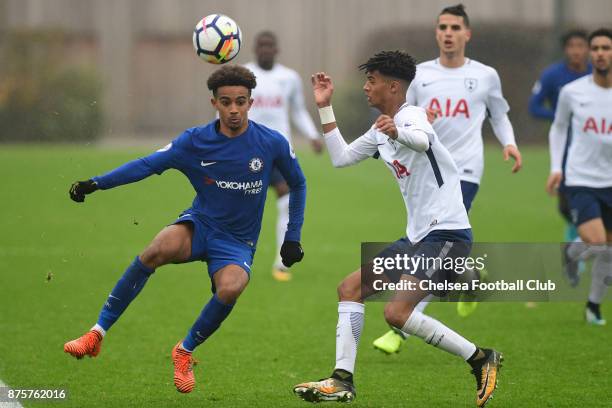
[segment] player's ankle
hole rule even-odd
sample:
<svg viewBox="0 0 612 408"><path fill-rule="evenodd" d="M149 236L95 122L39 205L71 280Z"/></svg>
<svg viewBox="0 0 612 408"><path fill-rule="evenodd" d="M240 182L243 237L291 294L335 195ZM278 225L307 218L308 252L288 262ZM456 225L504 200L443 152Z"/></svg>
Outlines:
<svg viewBox="0 0 612 408"><path fill-rule="evenodd" d="M473 367L479 365L480 361L486 357L487 357L487 352L481 348L477 347L475 351L466 361L469 364Z"/></svg>
<svg viewBox="0 0 612 408"><path fill-rule="evenodd" d="M332 378L345 382L352 384L353 384L353 374L345 370L341 369L335 369L332 374L331 377Z"/></svg>

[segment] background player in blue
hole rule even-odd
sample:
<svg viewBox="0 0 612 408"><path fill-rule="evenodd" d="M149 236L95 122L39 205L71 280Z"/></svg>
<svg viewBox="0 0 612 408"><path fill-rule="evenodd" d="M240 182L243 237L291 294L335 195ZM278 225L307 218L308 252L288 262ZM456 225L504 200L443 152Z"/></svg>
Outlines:
<svg viewBox="0 0 612 408"><path fill-rule="evenodd" d="M561 42L564 54L564 60L555 63L545 68L540 77L534 85L528 107L529 111L534 118L553 120L560 90L564 85L592 72L592 68L588 61L589 54L589 50L586 31L577 29L566 32L561 38Z"/></svg>
<svg viewBox="0 0 612 408"><path fill-rule="evenodd" d="M535 118L553 121L560 89L565 85L592 72L592 68L588 60L589 54L589 48L587 38L587 31L576 29L566 32L561 39L565 59L555 63L545 68L540 77L534 84L528 107L530 113ZM564 194L560 193L558 207L561 214L566 221L565 241L572 242L578 235L576 229L572 222L567 199ZM568 139L567 145L572 141Z"/></svg>
<svg viewBox="0 0 612 408"><path fill-rule="evenodd" d="M246 68L239 66L225 66L214 72L208 79L208 88L214 93L211 102L220 115L218 119L204 126L188 129L171 143L149 156L132 161L102 176L74 183L70 190L70 196L74 201L83 202L86 194L138 181L153 174L159 174L168 169L176 169L188 177L196 192L192 207L184 211L173 224L164 228L144 251L131 263L106 300L95 326L83 336L64 345L64 350L79 359L87 355L94 357L99 353L103 337L141 290L156 268L169 263L182 263L200 260L206 262L213 286L213 295L184 339L178 342L172 351L175 387L181 392L192 392L194 384L192 351L215 332L231 311L236 301L249 282L251 266L260 230L267 190L273 166L278 168L290 187L290 202L289 221L281 254L283 263L289 267L303 258L303 252L299 242L304 212L306 188L305 179L291 146L280 133L248 120L248 111L252 103L251 91L256 85L255 75Z"/></svg>

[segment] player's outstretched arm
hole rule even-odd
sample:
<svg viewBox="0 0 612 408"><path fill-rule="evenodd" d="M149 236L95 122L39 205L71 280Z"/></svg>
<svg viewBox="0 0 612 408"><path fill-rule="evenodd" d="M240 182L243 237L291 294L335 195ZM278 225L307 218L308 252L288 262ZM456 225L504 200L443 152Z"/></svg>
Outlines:
<svg viewBox="0 0 612 408"><path fill-rule="evenodd" d="M315 102L319 109L319 113L324 134L325 141L334 167L343 167L355 164L373 155L377 150L376 140L369 131L348 145L342 136L337 126L331 103L334 88L332 80L328 75L323 72L318 72L311 77Z"/></svg>
<svg viewBox="0 0 612 408"><path fill-rule="evenodd" d="M83 202L86 194L90 194L99 189L104 190L139 181L153 174L160 174L168 168L178 168L180 165L178 158L182 150L176 144L176 140L151 155L131 161L103 175L94 177L86 181L76 181L71 187L69 193L71 199L77 202Z"/></svg>

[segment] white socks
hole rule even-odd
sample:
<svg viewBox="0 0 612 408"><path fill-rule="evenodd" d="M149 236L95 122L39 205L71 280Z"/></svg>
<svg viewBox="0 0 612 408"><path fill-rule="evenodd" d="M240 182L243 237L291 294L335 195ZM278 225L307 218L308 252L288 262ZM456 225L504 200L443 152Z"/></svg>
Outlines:
<svg viewBox="0 0 612 408"><path fill-rule="evenodd" d="M430 300L434 297L431 295L427 295L422 301L417 304L414 310L422 313L430 302ZM406 331L401 330L403 334L405 339L409 337L410 335L411 334L404 332Z"/></svg>
<svg viewBox="0 0 612 408"><path fill-rule="evenodd" d="M357 353L357 349L364 323L364 312L365 308L364 304L355 302L342 301L338 303L338 322L336 332L336 362L335 369L341 369L354 374L355 361Z"/></svg>
<svg viewBox="0 0 612 408"><path fill-rule="evenodd" d="M438 321L426 315L415 309L405 323L401 330L406 333L414 335L422 339L429 344L461 357L466 360L472 356L477 349L475 345Z"/></svg>
<svg viewBox="0 0 612 408"><path fill-rule="evenodd" d="M287 225L289 221L289 193L277 199L277 213L276 236L277 249L276 253L276 257L274 263L275 268L283 271L289 269L282 264L280 254L280 250L284 240L287 229Z"/></svg>
<svg viewBox="0 0 612 408"><path fill-rule="evenodd" d="M102 336L103 337L105 336L106 332L100 325L96 323L92 328L91 330L94 330L100 333Z"/></svg>
<svg viewBox="0 0 612 408"><path fill-rule="evenodd" d="M591 287L589 295L589 301L597 304L601 304L606 294L608 286L612 283L610 280L612 280L612 248L608 248L607 252L600 253L596 256L592 266L592 274Z"/></svg>

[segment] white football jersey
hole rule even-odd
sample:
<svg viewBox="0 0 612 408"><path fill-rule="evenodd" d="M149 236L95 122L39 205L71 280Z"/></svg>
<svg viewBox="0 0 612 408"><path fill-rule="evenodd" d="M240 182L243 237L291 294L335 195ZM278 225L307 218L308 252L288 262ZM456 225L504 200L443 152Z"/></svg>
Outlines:
<svg viewBox="0 0 612 408"><path fill-rule="evenodd" d="M342 138L339 132L326 134L326 139L330 155L345 155L343 165L353 164L378 153L381 159L387 166L398 183L408 214L406 234L410 241L414 243L418 242L434 230L454 230L471 228L463 202L458 170L449 152L440 142L434 130L427 120L425 110L419 107L404 104L395 116L394 121L398 129L407 128L411 130L420 130L428 136L430 148L423 152L416 151L378 131L373 127L366 133L347 146L342 151L327 139L334 137Z"/></svg>
<svg viewBox="0 0 612 408"><path fill-rule="evenodd" d="M492 118L500 118L505 116L510 108L503 96L500 79L495 69L466 57L466 63L460 68L447 68L441 65L438 58L418 65L416 75L407 92L407 103L439 111L441 115L434 122L433 126L442 144L448 149L456 163L462 180L480 184L484 166L484 159L482 133L482 125L487 114ZM513 133L510 139L501 143L515 145Z"/></svg>
<svg viewBox="0 0 612 408"><path fill-rule="evenodd" d="M305 136L311 139L319 138L319 134L312 120L305 107L302 83L297 72L276 62L271 70L265 70L261 68L253 61L244 65L255 74L257 83L256 88L251 92L254 102L249 112L249 119L271 128L281 133L291 142L290 114L296 128Z"/></svg>
<svg viewBox="0 0 612 408"><path fill-rule="evenodd" d="M593 79L593 75L588 75L569 83L562 88L559 97L554 122L549 134L551 145L551 171L561 171L563 149L567 136L567 131L571 121L571 127L572 137L568 152L565 170L565 185L570 186L582 186L596 188L605 188L612 187L612 88L604 88L596 84Z"/></svg>

